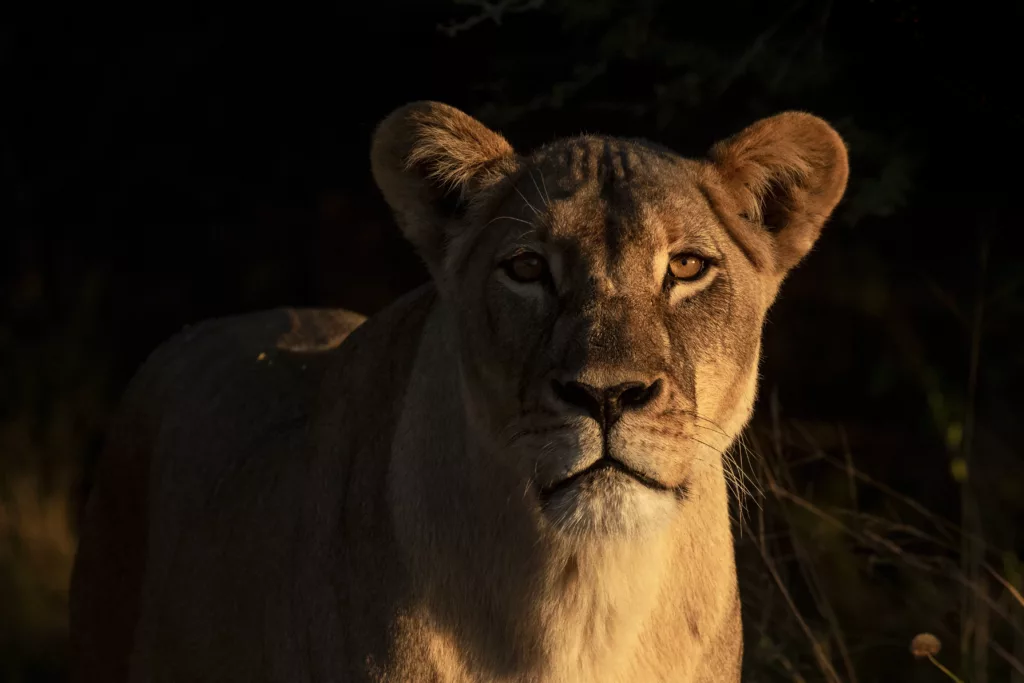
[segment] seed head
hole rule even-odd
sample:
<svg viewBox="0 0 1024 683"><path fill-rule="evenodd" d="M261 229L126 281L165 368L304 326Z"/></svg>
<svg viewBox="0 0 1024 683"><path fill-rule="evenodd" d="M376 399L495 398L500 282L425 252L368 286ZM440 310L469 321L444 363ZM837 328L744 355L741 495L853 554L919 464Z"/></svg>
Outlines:
<svg viewBox="0 0 1024 683"><path fill-rule="evenodd" d="M910 650L913 656L917 658L923 658L936 655L941 651L941 642L935 635L928 633L920 633L913 638L910 646Z"/></svg>

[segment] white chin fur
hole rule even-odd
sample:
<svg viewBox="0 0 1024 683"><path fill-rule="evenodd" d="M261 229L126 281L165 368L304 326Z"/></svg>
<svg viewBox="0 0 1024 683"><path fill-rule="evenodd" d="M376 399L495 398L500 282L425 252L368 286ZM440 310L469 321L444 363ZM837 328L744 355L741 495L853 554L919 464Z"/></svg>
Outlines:
<svg viewBox="0 0 1024 683"><path fill-rule="evenodd" d="M601 472L551 495L544 507L545 516L555 529L572 538L585 539L645 537L665 527L682 502L674 492L653 490L620 473L612 472Z"/></svg>

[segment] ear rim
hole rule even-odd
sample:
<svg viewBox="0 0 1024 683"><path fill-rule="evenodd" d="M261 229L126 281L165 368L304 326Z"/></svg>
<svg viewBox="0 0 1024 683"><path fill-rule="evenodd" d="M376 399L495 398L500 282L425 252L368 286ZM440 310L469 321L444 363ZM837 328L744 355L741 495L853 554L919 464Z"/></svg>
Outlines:
<svg viewBox="0 0 1024 683"><path fill-rule="evenodd" d="M455 107L437 101L421 100L408 103L393 110L375 127L370 152L371 173L403 234L424 260L435 279L439 278L452 225L460 222L485 190L510 172L516 158L515 151L504 137L478 120Z"/></svg>
<svg viewBox="0 0 1024 683"><path fill-rule="evenodd" d="M758 231L757 239L766 234L772 243L772 264L776 273L783 277L803 260L813 248L828 220L845 194L849 178L849 156L845 142L837 131L823 118L804 111L786 111L759 120L711 147L708 157L726 197L719 198L724 208L748 229ZM788 189L788 195L778 200L777 205L787 208L789 223L774 230L764 222L764 213L774 188Z"/></svg>

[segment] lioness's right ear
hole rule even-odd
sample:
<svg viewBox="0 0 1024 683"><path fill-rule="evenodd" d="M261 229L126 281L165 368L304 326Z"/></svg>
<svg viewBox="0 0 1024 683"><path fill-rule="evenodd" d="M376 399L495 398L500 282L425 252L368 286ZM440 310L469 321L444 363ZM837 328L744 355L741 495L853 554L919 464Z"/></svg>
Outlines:
<svg viewBox="0 0 1024 683"><path fill-rule="evenodd" d="M443 258L443 251L452 227L486 191L515 170L515 152L504 138L465 113L447 105L434 102L415 102L396 109L379 124L372 141L371 162L373 175L403 232L416 248L436 278Z"/></svg>

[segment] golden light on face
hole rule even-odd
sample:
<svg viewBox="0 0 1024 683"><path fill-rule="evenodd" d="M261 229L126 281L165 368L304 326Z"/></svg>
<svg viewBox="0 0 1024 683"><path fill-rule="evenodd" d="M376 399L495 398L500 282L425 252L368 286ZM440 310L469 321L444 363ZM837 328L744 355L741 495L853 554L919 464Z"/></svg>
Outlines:
<svg viewBox="0 0 1024 683"><path fill-rule="evenodd" d="M407 120L396 119L396 131L420 140L410 149L393 149L377 160L405 159L404 171L376 170L386 194L393 179L396 201L429 199L432 211L447 211L441 199L456 184L473 194L440 241L452 250L435 265L455 283L468 285L450 294L466 327L458 332L468 395L480 406L480 421L498 450L507 450L526 491L536 487L541 508L555 525L573 531L637 533L652 530L687 502L696 478L710 479L734 435L750 416L758 351L762 294L786 263L769 253L782 235L798 240L797 230L763 232L756 219L782 201L793 225L800 227L797 203L807 188L786 186L770 197L743 183L789 178L790 159L773 157L772 140L755 131L714 151L718 161L682 159L639 142L592 136L569 138L546 146L527 156L516 155L501 136L441 105L425 103ZM800 116L779 119L780 139L814 143L807 153L831 172L842 145L821 121ZM409 214L407 236L436 257L435 223ZM454 137L467 143L443 159L437 156ZM719 439L706 433L708 423L728 425ZM482 156L473 161L459 155L475 150ZM514 448L505 442L508 432L516 435ZM436 123L424 128L427 111ZM637 391L651 400L630 400ZM812 238L818 227L804 224Z"/></svg>

